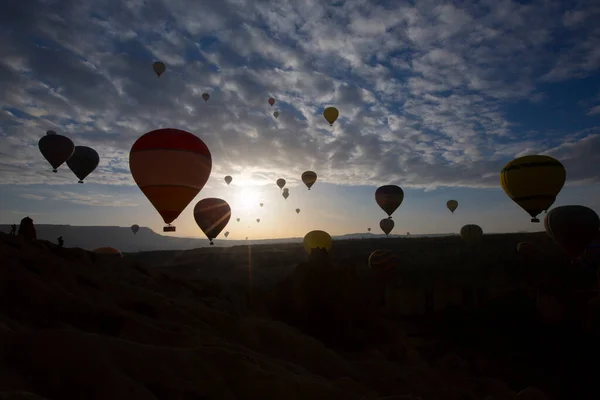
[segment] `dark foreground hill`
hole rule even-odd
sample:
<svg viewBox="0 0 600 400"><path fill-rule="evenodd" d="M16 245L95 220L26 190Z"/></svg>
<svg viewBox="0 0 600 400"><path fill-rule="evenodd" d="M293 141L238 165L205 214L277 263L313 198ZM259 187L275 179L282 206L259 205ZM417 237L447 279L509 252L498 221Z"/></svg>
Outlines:
<svg viewBox="0 0 600 400"><path fill-rule="evenodd" d="M522 260L509 250L518 236L488 237L481 250L467 250L459 244L438 239L399 240L392 246L406 261L406 269L395 278L380 279L363 268L365 254L382 243L336 243L332 260L317 252L309 261L305 255L281 279L264 279L289 250L298 258L297 248L266 246L197 250L186 255L185 264L152 265L134 257L112 260L98 258L83 249L62 249L43 240L27 243L21 238L0 234L0 399L378 399L469 400L597 398L595 363L598 359L594 301L589 296L593 274L561 272L564 266L553 248L538 260ZM235 278L215 280L202 274L203 268L237 256L260 283L251 288ZM219 266L234 276L238 273L225 262ZM434 254L440 253L446 262L436 267ZM533 235L530 239L547 245L545 238ZM548 398L535 391L530 385L544 389ZM212 258L202 258L207 250Z"/></svg>

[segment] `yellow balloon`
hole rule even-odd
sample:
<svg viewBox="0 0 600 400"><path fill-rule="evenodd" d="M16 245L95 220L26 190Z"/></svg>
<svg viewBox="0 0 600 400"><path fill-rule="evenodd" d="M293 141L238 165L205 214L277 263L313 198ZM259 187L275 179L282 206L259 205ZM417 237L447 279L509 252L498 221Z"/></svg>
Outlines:
<svg viewBox="0 0 600 400"><path fill-rule="evenodd" d="M330 124L332 126L333 124L337 119L339 115L339 111L334 107L328 107L324 110L323 114L325 118Z"/></svg>
<svg viewBox="0 0 600 400"><path fill-rule="evenodd" d="M327 232L319 230L313 230L305 235L304 240L304 246L306 251L310 255L312 250L316 248L320 248L325 249L328 253L332 246L332 238Z"/></svg>
<svg viewBox="0 0 600 400"><path fill-rule="evenodd" d="M458 202L455 200L451 200L447 201L447 207L453 214L455 210L456 210L458 206Z"/></svg>
<svg viewBox="0 0 600 400"><path fill-rule="evenodd" d="M566 172L564 166L557 160L549 156L537 155L518 157L506 164L501 173L500 179L501 185L504 191L513 201L530 214L532 218L531 222L541 222L535 217L543 211L551 207L562 188L566 179Z"/></svg>

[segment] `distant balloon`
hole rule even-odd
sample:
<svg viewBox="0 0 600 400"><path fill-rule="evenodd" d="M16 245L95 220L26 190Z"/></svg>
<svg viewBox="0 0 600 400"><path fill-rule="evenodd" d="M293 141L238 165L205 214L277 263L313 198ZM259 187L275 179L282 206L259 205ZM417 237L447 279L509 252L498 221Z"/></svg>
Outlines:
<svg viewBox="0 0 600 400"><path fill-rule="evenodd" d="M371 253L368 259L368 265L374 272L382 274L388 274L394 272L398 268L400 264L400 260L395 254L388 250L380 250L378 249Z"/></svg>
<svg viewBox="0 0 600 400"><path fill-rule="evenodd" d="M240 218L237 218L237 222L240 222Z"/></svg>
<svg viewBox="0 0 600 400"><path fill-rule="evenodd" d="M274 98L270 98L269 97L268 102L272 107L274 105L275 101L275 99Z"/></svg>
<svg viewBox="0 0 600 400"><path fill-rule="evenodd" d="M154 71L157 75L159 77L165 72L166 68L165 64L162 62L158 61L153 63L153 67Z"/></svg>
<svg viewBox="0 0 600 400"><path fill-rule="evenodd" d="M256 219L257 223L260 223L260 219Z"/></svg>
<svg viewBox="0 0 600 400"><path fill-rule="evenodd" d="M566 179L566 172L564 166L557 160L549 156L537 155L531 155L517 158L507 163L501 172L500 178L501 186L506 194L532 217L531 222L540 222L537 217L542 211L546 211L551 207L562 188Z"/></svg>
<svg viewBox="0 0 600 400"><path fill-rule="evenodd" d="M389 234L393 229L395 225L394 221L393 220L388 218L385 218L380 221L380 227L383 232L388 236Z"/></svg>
<svg viewBox="0 0 600 400"><path fill-rule="evenodd" d="M330 235L326 232L321 230L313 230L305 235L304 240L304 247L308 254L310 255L313 249L317 248L326 250L328 253L331 249L332 245L332 239Z"/></svg>
<svg viewBox="0 0 600 400"><path fill-rule="evenodd" d="M99 163L100 159L98 153L92 148L85 146L75 146L75 150L72 156L67 161L68 166L79 179L79 183L83 183L83 181L89 174L95 170Z"/></svg>
<svg viewBox="0 0 600 400"><path fill-rule="evenodd" d="M116 249L112 247L101 247L94 250L92 251L96 254L104 258L122 258L122 253Z"/></svg>
<svg viewBox="0 0 600 400"><path fill-rule="evenodd" d="M210 96L208 93L204 93L203 92L202 97L206 103L209 100Z"/></svg>
<svg viewBox="0 0 600 400"><path fill-rule="evenodd" d="M456 209L457 209L458 205L458 201L454 200L451 200L447 201L447 207L453 214Z"/></svg>
<svg viewBox="0 0 600 400"><path fill-rule="evenodd" d="M229 236L229 231L225 232L224 236L227 237Z"/></svg>
<svg viewBox="0 0 600 400"><path fill-rule="evenodd" d="M140 228L139 225L135 224L131 226L131 229L134 234L134 236L138 232Z"/></svg>
<svg viewBox="0 0 600 400"><path fill-rule="evenodd" d="M277 119L280 114L278 111L275 111L273 114L276 119Z"/></svg>
<svg viewBox="0 0 600 400"><path fill-rule="evenodd" d="M138 138L131 148L129 161L131 173L136 183L162 217L165 223L169 224L175 220L206 184L212 168L212 158L209 149L201 139L191 133L181 130L168 128L151 131ZM163 231L174 231L175 227L168 225Z"/></svg>
<svg viewBox="0 0 600 400"><path fill-rule="evenodd" d="M258 204L261 206L259 207L263 207L264 204L262 203Z"/></svg>
<svg viewBox="0 0 600 400"><path fill-rule="evenodd" d="M46 133L46 135L56 135L57 133L53 130L48 130Z"/></svg>
<svg viewBox="0 0 600 400"><path fill-rule="evenodd" d="M289 196L289 191L284 191L282 194L282 196L285 198L283 199L287 199Z"/></svg>
<svg viewBox="0 0 600 400"><path fill-rule="evenodd" d="M282 190L286 183L286 180L282 178L278 178L276 182L277 186Z"/></svg>
<svg viewBox="0 0 600 400"><path fill-rule="evenodd" d="M403 190L399 186L395 185L386 185L378 188L375 193L375 199L377 203L387 214L391 219L391 216L398 207L402 204L404 196Z"/></svg>
<svg viewBox="0 0 600 400"><path fill-rule="evenodd" d="M371 228L367 228L368 232L371 232Z"/></svg>
<svg viewBox="0 0 600 400"><path fill-rule="evenodd" d="M298 208L295 210L298 215L300 213L300 209Z"/></svg>
<svg viewBox="0 0 600 400"><path fill-rule="evenodd" d="M317 175L315 172L311 171L306 171L302 174L301 178L304 184L307 186L308 190L310 190L312 186L313 186L317 179Z"/></svg>
<svg viewBox="0 0 600 400"><path fill-rule="evenodd" d="M333 126L333 124L337 119L339 115L339 111L334 107L328 107L324 110L323 114L325 118L330 124L330 126Z"/></svg>
<svg viewBox="0 0 600 400"><path fill-rule="evenodd" d="M229 204L224 200L217 198L206 198L199 201L194 208L194 218L197 224L210 241L210 245L214 245L213 241L225 227L228 223L231 215L231 210Z"/></svg>
<svg viewBox="0 0 600 400"><path fill-rule="evenodd" d="M598 234L600 227L600 219L597 213L593 210L587 207L579 205L568 205L554 208L546 214L544 221L546 231L551 238L572 258L576 258L582 255L588 245Z"/></svg>
<svg viewBox="0 0 600 400"><path fill-rule="evenodd" d="M483 236L483 232L481 227L477 225L473 224L468 224L461 227L460 234L462 238L468 246L471 246L481 242Z"/></svg>
<svg viewBox="0 0 600 400"><path fill-rule="evenodd" d="M224 179L228 186L232 181L232 177L228 175L228 177L227 175Z"/></svg>
<svg viewBox="0 0 600 400"><path fill-rule="evenodd" d="M40 151L44 157L50 164L53 168L53 172L57 173L57 169L73 155L75 148L75 146L71 139L62 135L53 134L44 136L39 140L38 145Z"/></svg>
<svg viewBox="0 0 600 400"><path fill-rule="evenodd" d="M289 188L283 188L283 192L289 192Z"/></svg>

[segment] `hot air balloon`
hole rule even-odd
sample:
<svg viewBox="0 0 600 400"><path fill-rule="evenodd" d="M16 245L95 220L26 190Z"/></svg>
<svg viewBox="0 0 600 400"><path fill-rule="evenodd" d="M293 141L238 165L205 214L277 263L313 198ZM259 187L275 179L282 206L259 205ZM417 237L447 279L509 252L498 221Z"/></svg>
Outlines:
<svg viewBox="0 0 600 400"><path fill-rule="evenodd" d="M232 177L228 175L228 177L227 175L224 179L227 185L229 185L232 181Z"/></svg>
<svg viewBox="0 0 600 400"><path fill-rule="evenodd" d="M139 225L135 224L131 226L131 229L134 234L134 236L138 232L140 228Z"/></svg>
<svg viewBox="0 0 600 400"><path fill-rule="evenodd" d="M461 227L460 234L462 238L469 247L478 243L482 240L483 234L482 228L480 226L473 224L468 224Z"/></svg>
<svg viewBox="0 0 600 400"><path fill-rule="evenodd" d="M368 232L371 232L371 228L367 228Z"/></svg>
<svg viewBox="0 0 600 400"><path fill-rule="evenodd" d="M240 222L240 218L237 218L237 222Z"/></svg>
<svg viewBox="0 0 600 400"><path fill-rule="evenodd" d="M502 169L500 179L501 185L505 193L516 203L531 215L531 222L539 222L537 215L551 206L564 185L566 178L566 172L564 166L557 160L549 156L537 155L518 157L511 161Z"/></svg>
<svg viewBox="0 0 600 400"><path fill-rule="evenodd" d="M295 210L298 215L300 213L300 209L298 208Z"/></svg>
<svg viewBox="0 0 600 400"><path fill-rule="evenodd" d="M306 185L309 191L312 186L313 186L317 179L317 175L315 172L311 171L306 171L302 174L301 178L305 185Z"/></svg>
<svg viewBox="0 0 600 400"><path fill-rule="evenodd" d="M57 168L69 159L73 155L75 148L74 143L66 136L54 134L48 134L39 140L38 144L40 151L44 157L50 164L53 168L53 172L57 173Z"/></svg>
<svg viewBox="0 0 600 400"><path fill-rule="evenodd" d="M112 247L101 247L94 250L92 251L96 254L102 257L103 258L122 258L122 253L116 249Z"/></svg>
<svg viewBox="0 0 600 400"><path fill-rule="evenodd" d="M272 107L274 105L275 101L275 99L274 98L270 98L269 97L268 102Z"/></svg>
<svg viewBox="0 0 600 400"><path fill-rule="evenodd" d="M380 250L378 249L371 253L368 259L368 264L371 269L375 272L381 274L388 274L394 272L398 268L400 263L398 258L395 254L388 250Z"/></svg>
<svg viewBox="0 0 600 400"><path fill-rule="evenodd" d="M386 238L387 237L394 227L395 224L393 220L388 218L385 218L380 221L380 227L382 231L386 234Z"/></svg>
<svg viewBox="0 0 600 400"><path fill-rule="evenodd" d="M47 130L46 135L56 135L57 133L53 130Z"/></svg>
<svg viewBox="0 0 600 400"><path fill-rule="evenodd" d="M280 114L278 111L275 111L273 114L276 119L277 119Z"/></svg>
<svg viewBox="0 0 600 400"><path fill-rule="evenodd" d="M208 93L204 93L203 92L202 97L206 103L209 100L210 96Z"/></svg>
<svg viewBox="0 0 600 400"><path fill-rule="evenodd" d="M458 201L454 200L451 200L447 201L447 207L453 214L456 209L457 209L458 205Z"/></svg>
<svg viewBox="0 0 600 400"><path fill-rule="evenodd" d="M282 196L285 198L283 199L287 199L289 196L289 191L284 191L282 194Z"/></svg>
<svg viewBox="0 0 600 400"><path fill-rule="evenodd" d="M323 114L325 118L330 124L330 126L333 126L333 124L337 119L339 115L339 111L334 107L328 107L324 110Z"/></svg>
<svg viewBox="0 0 600 400"><path fill-rule="evenodd" d="M390 219L396 209L400 206L403 201L404 195L403 190L399 186L395 185L386 185L378 188L375 193L375 199L378 205L387 213Z"/></svg>
<svg viewBox="0 0 600 400"><path fill-rule="evenodd" d="M217 198L206 198L199 201L194 208L194 218L197 224L210 241L210 245L214 245L213 241L225 227L228 223L231 215L231 210L229 204L224 200Z"/></svg>
<svg viewBox="0 0 600 400"><path fill-rule="evenodd" d="M283 188L283 192L289 192L289 188Z"/></svg>
<svg viewBox="0 0 600 400"><path fill-rule="evenodd" d="M256 219L257 223L261 222L260 221L260 219Z"/></svg>
<svg viewBox="0 0 600 400"><path fill-rule="evenodd" d="M83 183L83 180L92 172L96 169L100 161L98 153L92 148L85 146L75 146L75 150L72 156L67 161L68 166L79 179L79 183Z"/></svg>
<svg viewBox="0 0 600 400"><path fill-rule="evenodd" d="M259 204L261 208L263 207L263 203L261 203Z"/></svg>
<svg viewBox="0 0 600 400"><path fill-rule="evenodd" d="M310 255L313 249L320 248L318 249L323 249L329 252L332 246L332 239L330 235L326 232L321 230L313 230L305 235L304 240L304 247L308 254Z"/></svg>
<svg viewBox="0 0 600 400"><path fill-rule="evenodd" d="M163 228L164 232L175 231L175 227L170 225L181 213L205 185L210 175L212 164L211 153L203 141L191 133L181 130L168 128L151 131L138 138L131 148L129 162L132 175L136 183L169 226Z"/></svg>
<svg viewBox="0 0 600 400"><path fill-rule="evenodd" d="M165 72L166 68L165 64L162 62L158 61L153 63L153 68L158 77Z"/></svg>
<svg viewBox="0 0 600 400"><path fill-rule="evenodd" d="M597 213L591 209L587 207L579 205L569 205L557 207L548 212L544 220L545 229L548 234L570 257L574 259L582 255L587 246L598 234L600 226L600 219Z"/></svg>
<svg viewBox="0 0 600 400"><path fill-rule="evenodd" d="M225 232L224 236L227 237L229 236L229 231Z"/></svg>
<svg viewBox="0 0 600 400"><path fill-rule="evenodd" d="M286 183L286 180L282 178L278 178L276 182L277 186L282 190Z"/></svg>

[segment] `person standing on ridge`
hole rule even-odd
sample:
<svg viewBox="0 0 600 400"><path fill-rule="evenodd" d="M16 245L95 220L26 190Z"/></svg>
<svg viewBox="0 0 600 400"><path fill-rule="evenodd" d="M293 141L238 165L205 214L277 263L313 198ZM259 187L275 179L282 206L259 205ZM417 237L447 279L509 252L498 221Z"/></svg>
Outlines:
<svg viewBox="0 0 600 400"><path fill-rule="evenodd" d="M11 227L10 235L15 236L16 234L17 225L16 224L12 224Z"/></svg>
<svg viewBox="0 0 600 400"><path fill-rule="evenodd" d="M59 236L57 239L58 243L58 247L61 248L64 246L64 241L62 237L63 236Z"/></svg>

